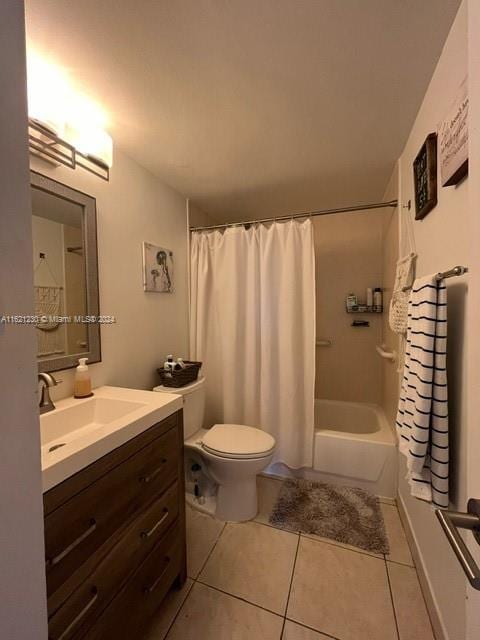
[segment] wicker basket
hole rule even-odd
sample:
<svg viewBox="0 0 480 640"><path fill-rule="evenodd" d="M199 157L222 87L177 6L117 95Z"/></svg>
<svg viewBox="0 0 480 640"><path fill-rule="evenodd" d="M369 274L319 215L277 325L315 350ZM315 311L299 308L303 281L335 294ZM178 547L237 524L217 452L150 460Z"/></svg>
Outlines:
<svg viewBox="0 0 480 640"><path fill-rule="evenodd" d="M185 366L187 367L173 371L162 368L156 368L160 377L162 386L177 388L182 387L197 380L199 371L202 365L202 362L188 361L184 361Z"/></svg>

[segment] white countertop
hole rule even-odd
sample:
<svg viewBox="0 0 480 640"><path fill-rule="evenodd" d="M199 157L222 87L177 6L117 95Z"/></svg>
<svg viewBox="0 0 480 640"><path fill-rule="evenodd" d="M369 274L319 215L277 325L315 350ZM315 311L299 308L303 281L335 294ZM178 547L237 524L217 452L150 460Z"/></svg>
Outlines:
<svg viewBox="0 0 480 640"><path fill-rule="evenodd" d="M68 398L55 403L56 409L40 416L40 426L42 445L42 472L43 492L47 491L66 479L141 433L157 422L161 421L182 408L183 404L182 397L173 393L160 393L117 387L103 386L95 389L93 398L80 399ZM68 424L71 420L74 412L76 422L84 420L80 427L70 428ZM116 401L124 415L116 416L117 405L112 401ZM66 443L53 451L48 450L57 443ZM91 402L98 399L97 404Z"/></svg>

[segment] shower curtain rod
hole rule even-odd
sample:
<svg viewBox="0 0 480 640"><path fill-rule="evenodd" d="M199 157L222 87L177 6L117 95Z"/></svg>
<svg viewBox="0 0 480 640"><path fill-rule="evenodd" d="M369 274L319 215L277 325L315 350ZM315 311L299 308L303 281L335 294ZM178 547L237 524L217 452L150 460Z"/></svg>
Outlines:
<svg viewBox="0 0 480 640"><path fill-rule="evenodd" d="M244 221L229 223L208 226L190 227L190 231L195 231L219 229L250 224L270 222L317 216L366 210L390 207L394 208L398 206L398 200L390 200L392 201L375 203L338 208L319 210L267 218L256 220Z"/></svg>

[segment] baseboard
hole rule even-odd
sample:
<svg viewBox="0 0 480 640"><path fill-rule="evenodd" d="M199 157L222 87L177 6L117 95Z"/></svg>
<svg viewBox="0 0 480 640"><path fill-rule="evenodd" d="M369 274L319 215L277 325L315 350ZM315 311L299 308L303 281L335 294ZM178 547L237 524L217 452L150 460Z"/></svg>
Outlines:
<svg viewBox="0 0 480 640"><path fill-rule="evenodd" d="M416 537L402 499L400 495L397 495L397 505L400 516L413 557L421 587L429 615L436 640L449 640L447 633L442 621L439 611L424 564L417 542Z"/></svg>

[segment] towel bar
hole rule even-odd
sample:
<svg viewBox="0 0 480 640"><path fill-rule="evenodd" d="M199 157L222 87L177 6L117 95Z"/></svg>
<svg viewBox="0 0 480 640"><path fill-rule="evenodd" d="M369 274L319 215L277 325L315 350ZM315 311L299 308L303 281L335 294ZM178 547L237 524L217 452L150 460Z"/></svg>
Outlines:
<svg viewBox="0 0 480 640"><path fill-rule="evenodd" d="M460 276L466 274L469 270L467 266L458 265L448 270L443 272L438 272L435 277L438 283L444 279L456 276ZM402 291L406 292L412 289L412 286L407 286L402 288Z"/></svg>

